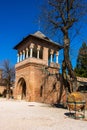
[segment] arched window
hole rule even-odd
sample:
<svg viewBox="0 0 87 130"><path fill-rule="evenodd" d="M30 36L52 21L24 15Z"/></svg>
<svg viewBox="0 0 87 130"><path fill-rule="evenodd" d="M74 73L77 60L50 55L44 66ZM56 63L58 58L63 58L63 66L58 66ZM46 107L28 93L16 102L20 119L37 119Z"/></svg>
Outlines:
<svg viewBox="0 0 87 130"><path fill-rule="evenodd" d="M42 59L43 59L43 48L40 48L40 53L39 58Z"/></svg>
<svg viewBox="0 0 87 130"><path fill-rule="evenodd" d="M33 51L33 57L37 58L37 48L38 47L34 46Z"/></svg>
<svg viewBox="0 0 87 130"><path fill-rule="evenodd" d="M41 86L40 91L40 97L44 96L43 95L43 86Z"/></svg>

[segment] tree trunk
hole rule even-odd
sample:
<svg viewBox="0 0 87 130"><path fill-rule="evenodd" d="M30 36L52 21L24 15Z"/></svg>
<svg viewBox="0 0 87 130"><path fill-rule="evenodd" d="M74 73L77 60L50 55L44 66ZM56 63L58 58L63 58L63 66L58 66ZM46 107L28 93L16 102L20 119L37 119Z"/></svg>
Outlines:
<svg viewBox="0 0 87 130"><path fill-rule="evenodd" d="M64 60L62 66L62 70L64 83L65 87L68 87L68 90L71 92L76 91L77 84L77 80L73 70L72 67L69 55L70 41L68 37L68 32L69 31L65 30L65 28L62 29L64 36ZM71 76L70 77L70 82L71 82L69 86L68 85L69 82L68 81L67 75ZM68 75L67 73L68 70ZM73 81L73 85L72 83Z"/></svg>
<svg viewBox="0 0 87 130"><path fill-rule="evenodd" d="M9 99L10 97L10 85L7 84L7 89L6 98Z"/></svg>
<svg viewBox="0 0 87 130"><path fill-rule="evenodd" d="M68 89L68 92L71 93L72 91L72 90L68 81L66 70L65 60L64 62L63 60L62 65L62 71L63 83L66 89Z"/></svg>

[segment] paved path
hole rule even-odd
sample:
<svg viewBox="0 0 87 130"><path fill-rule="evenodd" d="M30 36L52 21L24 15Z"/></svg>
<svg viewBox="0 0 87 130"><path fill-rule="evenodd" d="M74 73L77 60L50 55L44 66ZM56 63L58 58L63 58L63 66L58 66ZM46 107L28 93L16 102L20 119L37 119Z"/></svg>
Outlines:
<svg viewBox="0 0 87 130"><path fill-rule="evenodd" d="M0 130L65 130L87 130L87 121L77 120L69 118L64 114L69 112L67 111L69 110L63 109L50 107L49 105L39 103L29 102L22 101L6 100L0 99ZM87 111L86 114L87 116Z"/></svg>

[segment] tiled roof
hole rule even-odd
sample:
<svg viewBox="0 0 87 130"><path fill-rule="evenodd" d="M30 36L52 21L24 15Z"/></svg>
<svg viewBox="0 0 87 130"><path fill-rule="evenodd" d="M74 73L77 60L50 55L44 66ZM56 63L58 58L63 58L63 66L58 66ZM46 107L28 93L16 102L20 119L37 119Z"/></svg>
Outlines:
<svg viewBox="0 0 87 130"><path fill-rule="evenodd" d="M27 39L31 37L31 36L39 39L44 40L47 42L57 46L61 49L62 48L64 47L60 45L60 44L53 41L43 34L42 32L38 31L33 34L28 35L26 38L25 38L19 43L14 47L14 49L18 49L16 48Z"/></svg>
<svg viewBox="0 0 87 130"><path fill-rule="evenodd" d="M53 41L42 33L43 32L38 31L33 34L30 35L41 39L51 43L55 45L61 46L59 47L62 48L64 47L62 46L58 43Z"/></svg>

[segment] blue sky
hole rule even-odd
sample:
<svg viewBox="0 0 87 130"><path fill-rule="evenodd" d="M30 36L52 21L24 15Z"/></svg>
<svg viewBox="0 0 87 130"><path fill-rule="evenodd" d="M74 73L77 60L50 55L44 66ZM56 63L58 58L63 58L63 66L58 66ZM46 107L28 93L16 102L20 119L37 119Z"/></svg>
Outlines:
<svg viewBox="0 0 87 130"><path fill-rule="evenodd" d="M39 9L40 3L41 5L41 0L0 0L0 62L1 62L5 59L9 59L12 64L15 64L16 62L16 53L17 53L13 48L18 42L28 35L28 34L33 33L38 30L39 27L38 24L36 24L38 16L40 10Z"/></svg>
<svg viewBox="0 0 87 130"><path fill-rule="evenodd" d="M6 59L10 60L10 62L14 65L16 62L16 57L17 53L16 50L13 50L13 47L18 43L25 37L29 34L31 34L39 30L39 23L37 19L39 14L40 14L40 5L42 4L43 0L0 0L0 62L1 62ZM79 49L80 48L83 41L86 41L87 43L87 28L85 25L84 28L81 29L82 34L74 40L72 44L73 48L71 51L72 55L73 54L71 58L73 63L73 66L75 66L77 53Z"/></svg>

